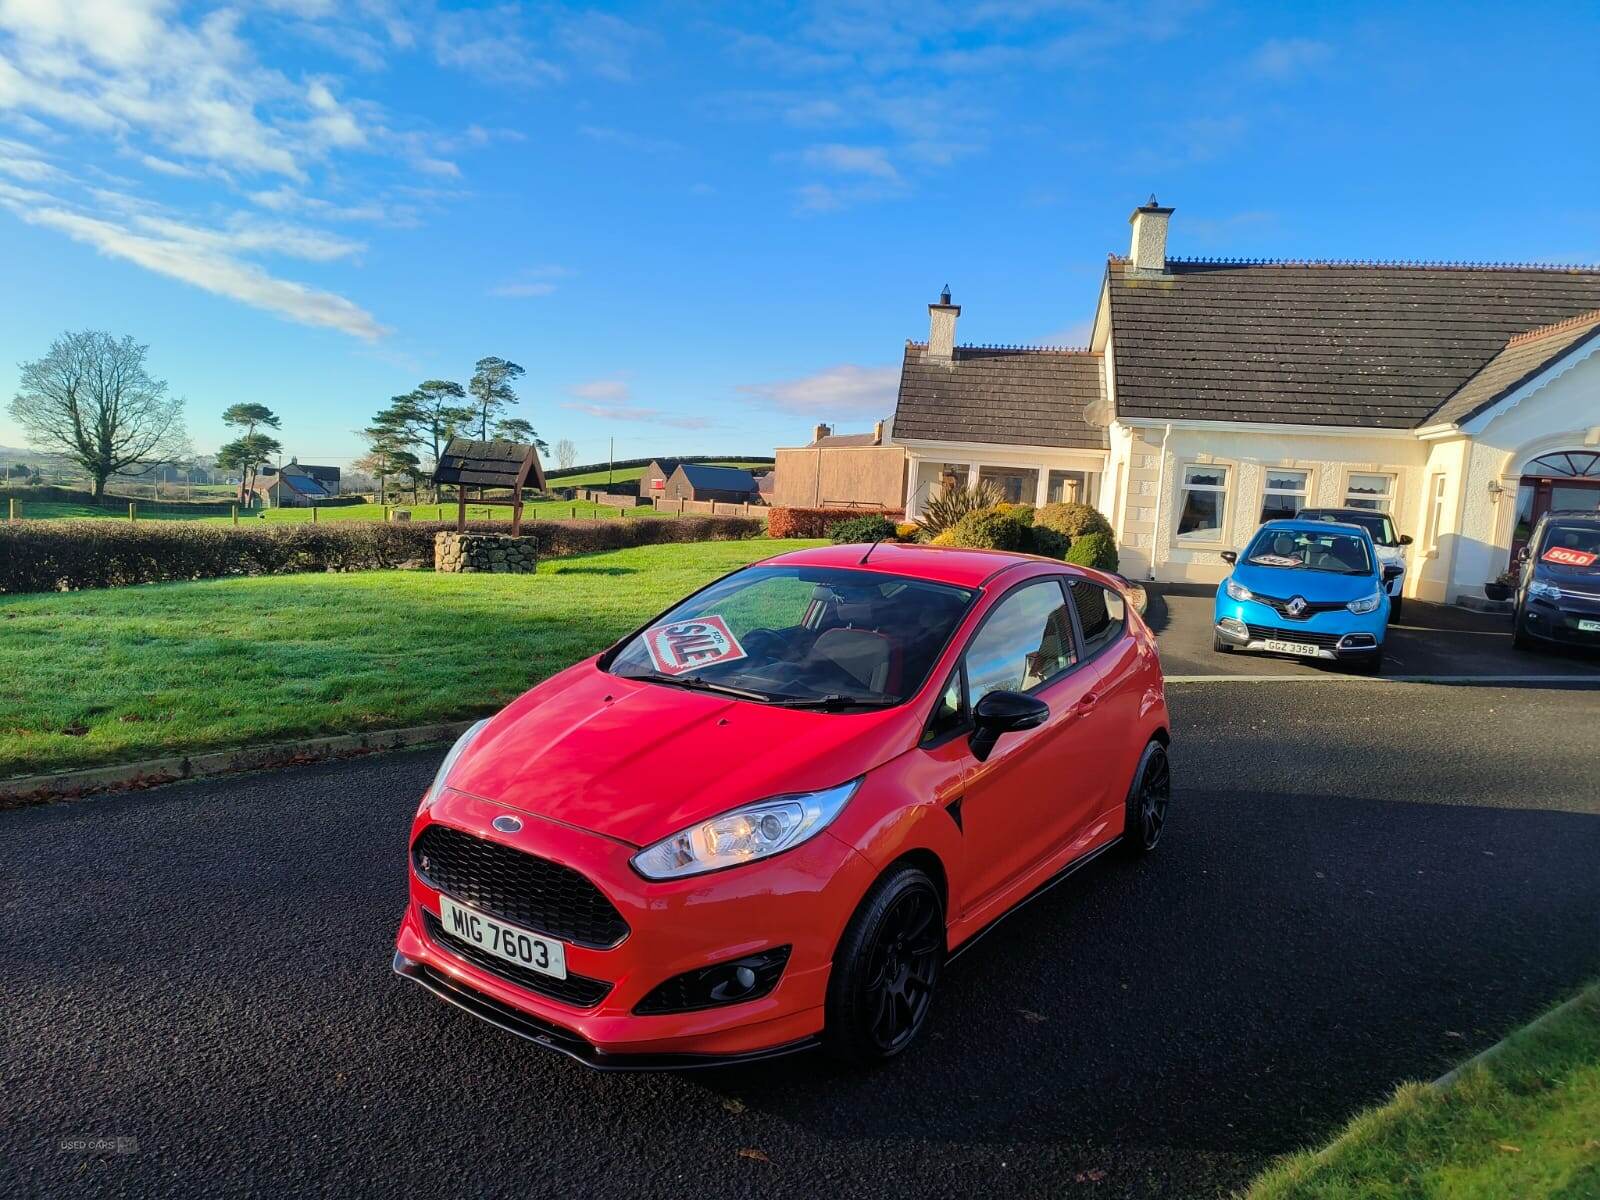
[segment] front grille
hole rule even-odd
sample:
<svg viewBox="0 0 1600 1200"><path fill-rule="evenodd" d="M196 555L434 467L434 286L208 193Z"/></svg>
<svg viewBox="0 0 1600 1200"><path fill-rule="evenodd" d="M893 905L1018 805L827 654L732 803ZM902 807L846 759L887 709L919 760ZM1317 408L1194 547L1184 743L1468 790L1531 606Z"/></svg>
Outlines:
<svg viewBox="0 0 1600 1200"><path fill-rule="evenodd" d="M625 938L630 929L616 908L594 884L577 871L554 862L476 837L446 825L431 824L418 837L412 847L413 862L420 876L431 886L493 916L552 937L591 948L610 948Z"/></svg>
<svg viewBox="0 0 1600 1200"><path fill-rule="evenodd" d="M1266 596L1256 592L1252 598L1270 607L1281 617L1291 620L1305 620L1318 613L1337 610L1345 607L1345 602L1315 602L1307 601L1298 616L1288 611L1288 599Z"/></svg>
<svg viewBox="0 0 1600 1200"><path fill-rule="evenodd" d="M607 982L569 973L565 979L558 979L514 964L446 931L441 921L433 914L424 910L424 922L429 937L450 952L480 968L522 987L579 1008L592 1008L605 998L613 986Z"/></svg>
<svg viewBox="0 0 1600 1200"><path fill-rule="evenodd" d="M1304 629L1287 629L1249 624L1247 627L1251 640L1271 639L1313 644L1319 648L1331 650L1336 649L1342 635L1317 632Z"/></svg>

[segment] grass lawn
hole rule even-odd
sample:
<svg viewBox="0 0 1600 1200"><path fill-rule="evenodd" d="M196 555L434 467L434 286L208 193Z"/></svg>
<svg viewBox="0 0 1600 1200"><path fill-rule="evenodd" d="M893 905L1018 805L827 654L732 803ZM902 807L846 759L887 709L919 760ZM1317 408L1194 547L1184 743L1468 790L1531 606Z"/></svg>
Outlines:
<svg viewBox="0 0 1600 1200"><path fill-rule="evenodd" d="M1509 1052L1464 1073L1453 1086L1439 1091L1422 1084L1403 1085L1388 1104L1358 1115L1328 1147L1291 1156L1256 1180L1245 1200L1385 1200L1417 1197L1456 1200L1571 1200L1600 1197L1600 984L1589 986L1579 1004L1539 1030L1515 1035Z"/></svg>
<svg viewBox="0 0 1600 1200"><path fill-rule="evenodd" d="M20 520L78 519L98 519L127 520L126 501L122 502L121 510L100 507L88 504L48 501L18 500L16 508ZM203 513L198 515L164 512L149 512L145 503L139 503L137 510L139 520L217 520L228 521L227 517L215 518ZM0 518L4 518L9 510L0 501Z"/></svg>
<svg viewBox="0 0 1600 1200"><path fill-rule="evenodd" d="M580 487L604 484L609 480L606 468L576 474L552 476L547 472L546 477L550 487ZM645 468L641 466L615 468L609 475L610 482L621 483L636 481L642 477ZM771 469L773 464L771 460L762 463L712 461L701 465L728 466L758 472Z"/></svg>
<svg viewBox="0 0 1600 1200"><path fill-rule="evenodd" d="M815 542L760 540L659 545L549 561L534 575L457 575L394 571L226 579L44 595L0 596L0 678L23 685L0 689L0 777L135 760L182 752L417 724L489 713L545 677L602 647L680 597L734 567Z"/></svg>
<svg viewBox="0 0 1600 1200"><path fill-rule="evenodd" d="M620 519L676 517L675 513L659 512L649 507L630 509L626 517L622 517L623 510L589 501L552 501L528 501L524 506L524 520L581 518ZM326 507L318 510L318 521L383 520L384 507L376 503ZM311 521L313 510L306 508L278 508L240 512L240 522L294 523ZM410 511L414 521L454 521L458 512L455 502L413 504L400 502L390 504L391 508ZM511 521L512 513L509 507L468 504L468 519L475 521ZM231 516L204 518L212 523L231 524Z"/></svg>

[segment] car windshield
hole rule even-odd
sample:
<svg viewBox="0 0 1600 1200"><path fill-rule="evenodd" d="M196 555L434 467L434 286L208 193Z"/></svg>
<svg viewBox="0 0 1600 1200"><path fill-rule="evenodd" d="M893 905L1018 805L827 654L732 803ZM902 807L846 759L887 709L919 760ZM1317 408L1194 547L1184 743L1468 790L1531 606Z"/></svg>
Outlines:
<svg viewBox="0 0 1600 1200"><path fill-rule="evenodd" d="M1365 539L1355 534L1336 531L1264 528L1257 535L1246 554L1246 561L1252 565L1353 575L1372 574L1373 568Z"/></svg>
<svg viewBox="0 0 1600 1200"><path fill-rule="evenodd" d="M1584 571L1600 572L1600 525L1574 522L1570 523L1552 523L1547 529L1538 554L1538 562Z"/></svg>
<svg viewBox="0 0 1600 1200"><path fill-rule="evenodd" d="M626 642L602 665L619 676L791 706L841 710L896 705L915 694L976 594L970 590L891 575L831 568L758 566L738 572L685 601Z"/></svg>
<svg viewBox="0 0 1600 1200"><path fill-rule="evenodd" d="M1376 545L1390 547L1398 545L1398 539L1392 520L1388 514L1377 512L1302 512L1299 518L1304 519L1355 525L1366 529Z"/></svg>

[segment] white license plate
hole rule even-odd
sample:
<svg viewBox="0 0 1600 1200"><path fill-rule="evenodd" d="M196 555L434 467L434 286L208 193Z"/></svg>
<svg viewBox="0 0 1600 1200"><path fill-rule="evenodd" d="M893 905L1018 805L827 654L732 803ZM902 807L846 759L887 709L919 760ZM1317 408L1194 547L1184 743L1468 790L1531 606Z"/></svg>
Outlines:
<svg viewBox="0 0 1600 1200"><path fill-rule="evenodd" d="M558 979L566 979L565 948L562 943L505 923L475 910L455 903L449 897L440 895L440 919L445 931L509 962Z"/></svg>
<svg viewBox="0 0 1600 1200"><path fill-rule="evenodd" d="M1267 651L1306 656L1316 656L1319 648L1313 644L1302 643L1272 639L1266 639L1263 644Z"/></svg>
<svg viewBox="0 0 1600 1200"><path fill-rule="evenodd" d="M1579 619L1578 624L1579 631L1590 632L1600 632L1600 620Z"/></svg>

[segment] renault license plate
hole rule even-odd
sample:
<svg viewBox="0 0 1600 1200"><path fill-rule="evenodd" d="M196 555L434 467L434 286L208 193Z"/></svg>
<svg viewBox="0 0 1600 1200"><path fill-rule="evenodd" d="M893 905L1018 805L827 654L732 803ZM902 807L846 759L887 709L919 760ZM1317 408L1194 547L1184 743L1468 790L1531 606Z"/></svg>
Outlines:
<svg viewBox="0 0 1600 1200"><path fill-rule="evenodd" d="M1305 656L1316 656L1319 648L1313 644L1303 643L1273 639L1267 639L1264 643L1264 649L1273 652Z"/></svg>
<svg viewBox="0 0 1600 1200"><path fill-rule="evenodd" d="M440 919L446 932L506 961L533 971L561 979L567 978L564 944L512 925L452 901L448 896L440 895Z"/></svg>

